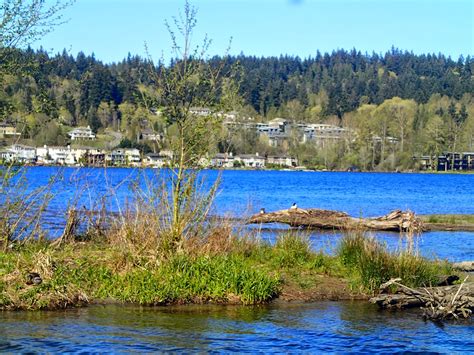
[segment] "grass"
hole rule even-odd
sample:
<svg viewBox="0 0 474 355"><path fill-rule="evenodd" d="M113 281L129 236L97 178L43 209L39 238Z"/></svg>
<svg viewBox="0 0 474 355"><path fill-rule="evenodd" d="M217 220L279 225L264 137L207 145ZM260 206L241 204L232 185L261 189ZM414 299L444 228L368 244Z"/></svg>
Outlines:
<svg viewBox="0 0 474 355"><path fill-rule="evenodd" d="M465 225L474 225L474 215L466 214L445 214L447 215L439 214L433 214L431 215L424 215L420 216L424 222L428 223L439 224Z"/></svg>
<svg viewBox="0 0 474 355"><path fill-rule="evenodd" d="M119 215L102 214L88 221L86 233L78 238L73 228L53 243L44 238L36 238L41 214L33 214L36 228L24 229L30 233L22 238L19 232L11 234L8 227L0 230L0 310L21 309L55 309L106 301L152 305L195 303L226 303L255 304L264 303L284 294L289 299L307 300L335 294L336 298L375 293L379 286L391 278L400 277L405 284L415 287L429 285L440 275L452 272L447 264L427 260L409 251L389 252L385 246L359 232L348 234L341 240L336 256L313 251L308 236L290 231L278 236L274 244L246 235L238 234L229 220L207 219L214 192L202 195L192 182L184 197L185 203L180 210L182 227L179 240L170 239L170 211L168 189L151 181L147 183L147 189L137 191L136 201L126 206ZM20 196L16 201L1 207L12 216L21 216L25 199ZM34 272L41 276L43 282L37 286L27 284L27 275ZM47 206L47 202L25 206L34 210ZM12 189L22 192L15 184ZM3 218L7 223L13 218Z"/></svg>
<svg viewBox="0 0 474 355"><path fill-rule="evenodd" d="M69 245L59 250L51 248L43 244L29 245L16 252L0 253L1 268L0 273L0 309L44 309L61 308L84 303L94 300L98 301L109 300L150 305L205 302L254 304L268 301L277 295L280 282L278 275L257 269L247 258L238 254L211 256L202 255L196 256L178 255L151 263L123 254L118 250L94 242L89 244ZM38 286L26 285L26 275L31 272L38 272L44 281Z"/></svg>
<svg viewBox="0 0 474 355"><path fill-rule="evenodd" d="M453 272L446 263L430 261L406 251L390 252L383 245L361 233L349 234L344 237L339 245L337 255L331 256L312 251L308 239L298 234L288 233L278 237L275 245L246 238L232 237L232 246L221 252L207 248L190 253L179 253L166 258L154 256L148 257L127 252L122 248L97 240L86 242L66 244L59 249L46 242L29 242L18 249L0 253L0 309L55 309L107 301L153 305L196 303L223 303L256 304L267 302L284 293L322 292L334 292L339 290L328 289L324 283L328 279L340 281L333 288L349 282L356 293L371 294L377 291L380 284L396 277L401 277L405 284L413 287L431 285L439 275ZM38 272L44 281L38 286L26 285L26 276L31 272Z"/></svg>
<svg viewBox="0 0 474 355"><path fill-rule="evenodd" d="M349 233L342 240L338 248L337 254L341 262L347 269L352 270L352 279L354 283L368 292L372 293L376 292L381 284L393 278L401 278L404 284L411 287L431 286L436 284L440 275L452 274L453 270L447 262L431 261L407 250L403 250L391 252L387 250L386 246L382 244L373 238L367 237L360 233Z"/></svg>

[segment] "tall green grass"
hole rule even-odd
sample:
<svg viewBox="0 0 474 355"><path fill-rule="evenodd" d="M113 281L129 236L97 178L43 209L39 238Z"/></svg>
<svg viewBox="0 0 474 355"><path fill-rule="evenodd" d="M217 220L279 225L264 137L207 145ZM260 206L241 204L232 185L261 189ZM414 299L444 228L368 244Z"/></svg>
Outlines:
<svg viewBox="0 0 474 355"><path fill-rule="evenodd" d="M388 251L387 247L379 242L374 237L368 237L363 233L352 232L347 234L343 237L337 250L337 254L343 266L349 269L358 284L369 292L373 292L377 291L382 283L386 282L392 278L401 278L404 284L411 287L430 286L437 283L439 275L447 274L452 271L449 265L444 262L431 261L416 254L408 250L401 250L392 252Z"/></svg>

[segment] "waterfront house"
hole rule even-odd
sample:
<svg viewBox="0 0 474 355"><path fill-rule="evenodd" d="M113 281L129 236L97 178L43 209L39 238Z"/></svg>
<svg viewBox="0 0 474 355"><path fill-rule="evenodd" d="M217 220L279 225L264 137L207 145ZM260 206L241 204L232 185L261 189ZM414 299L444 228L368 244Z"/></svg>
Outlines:
<svg viewBox="0 0 474 355"><path fill-rule="evenodd" d="M36 148L24 145L18 144L14 144L0 153L0 157L3 161L10 162L26 163L27 164L34 163L36 160Z"/></svg>
<svg viewBox="0 0 474 355"><path fill-rule="evenodd" d="M453 171L451 170L463 171L474 170L474 152L446 152L438 157L437 171Z"/></svg>
<svg viewBox="0 0 474 355"><path fill-rule="evenodd" d="M295 167L299 164L297 158L283 155L284 156L268 156L266 162L267 164L278 165L284 167Z"/></svg>
<svg viewBox="0 0 474 355"><path fill-rule="evenodd" d="M219 153L215 155L214 156L211 160L210 164L212 167L221 168L230 168L234 167L234 158L232 152L228 153Z"/></svg>
<svg viewBox="0 0 474 355"><path fill-rule="evenodd" d="M437 158L432 156L426 155L422 156L416 156L412 158L419 163L419 169L422 170L433 170L435 167L435 159Z"/></svg>
<svg viewBox="0 0 474 355"><path fill-rule="evenodd" d="M140 165L141 159L139 150L135 148L117 148L107 155L106 158L108 164L114 166L123 166L127 165L136 166Z"/></svg>
<svg viewBox="0 0 474 355"><path fill-rule="evenodd" d="M126 161L125 152L123 148L118 148L113 150L111 150L113 151L106 155L106 160L108 165L117 166L121 166L126 164Z"/></svg>
<svg viewBox="0 0 474 355"><path fill-rule="evenodd" d="M265 158L256 153L255 155L249 154L240 155L235 157L234 159L235 161L239 161L243 166L251 168L264 168L265 166Z"/></svg>
<svg viewBox="0 0 474 355"><path fill-rule="evenodd" d="M106 161L106 156L105 152L100 149L94 148L88 148L86 153L84 157L85 164L89 166L104 166Z"/></svg>
<svg viewBox="0 0 474 355"><path fill-rule="evenodd" d="M71 140L95 140L96 136L93 132L89 125L86 127L78 127L69 132L68 134L71 138Z"/></svg>
<svg viewBox="0 0 474 355"><path fill-rule="evenodd" d="M125 156L127 164L133 166L139 166L141 162L141 157L140 152L138 149L134 148L125 148L124 151Z"/></svg>
<svg viewBox="0 0 474 355"><path fill-rule="evenodd" d="M156 168L160 168L169 165L170 159L169 161L169 157L165 156L155 153L150 153L145 156L144 162L143 160L143 165L150 167Z"/></svg>

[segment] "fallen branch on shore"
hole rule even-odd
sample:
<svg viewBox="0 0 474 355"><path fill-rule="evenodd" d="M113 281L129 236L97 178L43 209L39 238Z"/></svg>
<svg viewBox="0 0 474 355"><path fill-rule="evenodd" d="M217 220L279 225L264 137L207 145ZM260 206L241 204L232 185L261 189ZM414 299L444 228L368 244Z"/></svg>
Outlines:
<svg viewBox="0 0 474 355"><path fill-rule="evenodd" d="M474 272L474 261L462 261L464 262L453 263L453 268L454 268L461 271L468 272Z"/></svg>
<svg viewBox="0 0 474 355"><path fill-rule="evenodd" d="M398 287L397 293L393 294L381 294L370 299L370 302L376 304L381 308L388 309L400 309L418 307L422 309L424 318L434 320L454 319L471 317L474 309L474 282L466 283L468 277L466 277L463 283L459 285L424 288L418 288L414 289L399 283L400 279L393 279L383 285L382 289L386 289L390 286L394 285Z"/></svg>
<svg viewBox="0 0 474 355"><path fill-rule="evenodd" d="M303 209L298 208L294 209L282 210L269 213L262 213L254 215L248 220L247 224L274 223L282 223L287 224L293 227L302 227L310 229L327 229L350 230L365 228L365 229L387 231L420 232L423 230L423 223L413 212L407 211L395 210L384 216L372 218L354 218L343 212L318 209Z"/></svg>

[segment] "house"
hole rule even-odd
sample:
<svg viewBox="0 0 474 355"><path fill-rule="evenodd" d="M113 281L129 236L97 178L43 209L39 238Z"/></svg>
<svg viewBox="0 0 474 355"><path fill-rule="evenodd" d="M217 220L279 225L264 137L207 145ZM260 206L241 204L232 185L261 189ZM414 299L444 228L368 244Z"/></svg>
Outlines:
<svg viewBox="0 0 474 355"><path fill-rule="evenodd" d="M209 108L201 107L191 107L189 111L190 113L195 115L198 116L209 116L212 112Z"/></svg>
<svg viewBox="0 0 474 355"><path fill-rule="evenodd" d="M117 166L122 166L127 165L138 166L141 161L140 151L135 148L119 148L112 151L111 153L107 155L106 160L110 165Z"/></svg>
<svg viewBox="0 0 474 355"><path fill-rule="evenodd" d="M15 161L14 157L14 153L10 150L8 149L4 149L6 150L0 150L0 162L11 162Z"/></svg>
<svg viewBox="0 0 474 355"><path fill-rule="evenodd" d="M297 158L288 156L268 156L266 162L268 164L290 167L295 167L299 164Z"/></svg>
<svg viewBox="0 0 474 355"><path fill-rule="evenodd" d="M266 123L256 123L255 125L256 131L259 136L266 136L268 139L268 145L275 147L280 145L280 144L288 139L290 131L290 126L288 121L284 119L280 118L276 118Z"/></svg>
<svg viewBox="0 0 474 355"><path fill-rule="evenodd" d="M159 154L154 153L150 153L148 154L147 154L143 162L143 165L150 167L156 168L160 168L169 165L170 160L168 156L164 156Z"/></svg>
<svg viewBox="0 0 474 355"><path fill-rule="evenodd" d="M126 160L125 151L123 148L117 148L119 149L115 149L106 156L106 160L109 165L116 166L121 166L126 164Z"/></svg>
<svg viewBox="0 0 474 355"><path fill-rule="evenodd" d="M126 163L133 166L139 166L141 162L141 157L140 152L138 149L134 148L125 148L124 151L125 156L126 160Z"/></svg>
<svg viewBox="0 0 474 355"><path fill-rule="evenodd" d="M327 124L307 124L309 125L304 125L300 128L303 133L302 139L302 143L313 142L319 145L324 145L325 142L333 142L344 138L349 133L350 133L347 129L333 125Z"/></svg>
<svg viewBox="0 0 474 355"><path fill-rule="evenodd" d="M91 166L104 166L106 162L106 155L101 149L93 148L87 148L87 151L84 157L83 156L86 165Z"/></svg>
<svg viewBox="0 0 474 355"><path fill-rule="evenodd" d="M474 170L474 152L464 152L460 153L456 152L446 152L442 155L438 156L438 160L437 169L438 171L467 170Z"/></svg>
<svg viewBox="0 0 474 355"><path fill-rule="evenodd" d="M96 148L91 147L87 147L79 146L81 147L76 147L74 148L70 147L70 155L69 153L67 164L75 165L80 164L80 163L85 164L87 160L86 156L90 153L88 152L94 151L101 152L101 150Z"/></svg>
<svg viewBox="0 0 474 355"><path fill-rule="evenodd" d="M240 162L243 166L253 168L264 168L265 166L265 158L256 153L255 155L248 154L236 156L233 161L237 161Z"/></svg>
<svg viewBox="0 0 474 355"><path fill-rule="evenodd" d="M398 139L394 137L388 136L385 137L385 142L389 144L394 144L398 143ZM372 141L375 143L382 143L382 138L379 136L375 135L372 137Z"/></svg>
<svg viewBox="0 0 474 355"><path fill-rule="evenodd" d="M161 150L159 153L159 155L168 157L171 161L173 159L174 155L173 151L171 150Z"/></svg>
<svg viewBox="0 0 474 355"><path fill-rule="evenodd" d="M89 125L88 127L78 127L69 132L68 134L71 138L71 140L95 140L96 136L92 131L92 130Z"/></svg>
<svg viewBox="0 0 474 355"><path fill-rule="evenodd" d="M141 141L153 141L158 142L162 140L162 135L153 131L150 129L144 129L139 133L138 140Z"/></svg>
<svg viewBox="0 0 474 355"><path fill-rule="evenodd" d="M20 135L22 134L16 131L16 127L9 125L5 123L0 123L0 138L4 138L13 137L13 138L22 136Z"/></svg>
<svg viewBox="0 0 474 355"><path fill-rule="evenodd" d="M26 163L26 164L30 163L34 163L36 160L36 148L24 145L19 144L15 144L0 153L0 157L3 161L10 162Z"/></svg>
<svg viewBox="0 0 474 355"><path fill-rule="evenodd" d="M285 135L285 137L288 133L289 128L289 124L287 120L281 118L277 118L272 120L267 123L257 123L256 126L257 133L260 135L266 135L269 137L280 136Z"/></svg>
<svg viewBox="0 0 474 355"><path fill-rule="evenodd" d="M414 160L419 162L419 169L422 170L432 170L434 169L435 157L427 155L423 155L425 156L414 156L413 158Z"/></svg>
<svg viewBox="0 0 474 355"><path fill-rule="evenodd" d="M230 168L234 167L234 158L232 152L228 153L219 153L214 156L211 160L210 164L212 167L221 168Z"/></svg>

